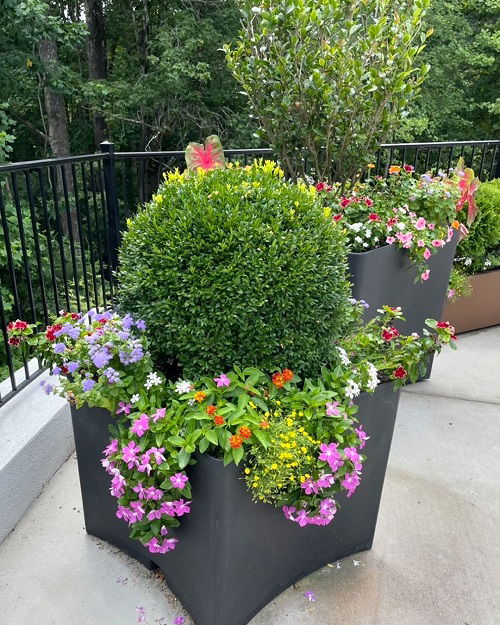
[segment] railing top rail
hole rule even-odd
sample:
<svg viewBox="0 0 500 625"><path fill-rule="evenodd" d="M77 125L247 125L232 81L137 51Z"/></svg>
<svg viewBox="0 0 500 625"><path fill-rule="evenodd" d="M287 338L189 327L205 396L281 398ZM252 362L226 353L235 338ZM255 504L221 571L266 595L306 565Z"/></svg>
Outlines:
<svg viewBox="0 0 500 625"><path fill-rule="evenodd" d="M119 159L142 158L160 158L169 157L182 158L185 154L185 150L180 151L164 151L130 152L115 152L115 158ZM272 154L272 148L249 148L247 149L227 149L223 151L226 156L247 156Z"/></svg>
<svg viewBox="0 0 500 625"><path fill-rule="evenodd" d="M379 149L404 149L427 148L451 147L474 146L500 145L500 140L494 140L462 141L427 142L419 143L397 143L381 144Z"/></svg>
<svg viewBox="0 0 500 625"><path fill-rule="evenodd" d="M34 169L38 169L49 166L71 164L78 162L84 162L89 161L102 160L108 156L106 154L98 153L91 154L63 157L45 159L30 161L17 162L0 165L0 172L7 172L19 170Z"/></svg>

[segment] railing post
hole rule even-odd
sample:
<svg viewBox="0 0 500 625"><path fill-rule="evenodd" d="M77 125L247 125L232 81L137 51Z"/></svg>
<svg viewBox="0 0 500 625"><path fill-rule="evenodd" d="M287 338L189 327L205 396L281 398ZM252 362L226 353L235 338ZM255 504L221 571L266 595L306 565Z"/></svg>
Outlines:
<svg viewBox="0 0 500 625"><path fill-rule="evenodd" d="M114 144L107 141L100 143L101 150L106 156L103 163L104 183L107 211L107 229L110 257L109 261L110 266L113 271L117 268L118 264L119 228L119 211L116 178L116 171L114 151Z"/></svg>

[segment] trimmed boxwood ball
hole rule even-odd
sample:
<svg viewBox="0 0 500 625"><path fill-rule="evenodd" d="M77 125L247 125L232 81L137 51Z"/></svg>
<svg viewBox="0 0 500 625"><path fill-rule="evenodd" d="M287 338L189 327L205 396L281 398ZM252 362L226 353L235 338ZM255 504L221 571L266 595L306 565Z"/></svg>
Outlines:
<svg viewBox="0 0 500 625"><path fill-rule="evenodd" d="M178 362L186 377L220 373L235 365L267 368L288 367L299 373L310 375L318 373L322 364L330 363L335 352L334 342L344 329L349 285L346 278L346 249L342 232L326 217L313 189L301 183L286 182L275 163L267 161L244 167L237 166L205 172L171 173L156 195L130 220L120 248L118 300L120 309L146 321L152 353L159 367L165 369L168 362Z"/></svg>

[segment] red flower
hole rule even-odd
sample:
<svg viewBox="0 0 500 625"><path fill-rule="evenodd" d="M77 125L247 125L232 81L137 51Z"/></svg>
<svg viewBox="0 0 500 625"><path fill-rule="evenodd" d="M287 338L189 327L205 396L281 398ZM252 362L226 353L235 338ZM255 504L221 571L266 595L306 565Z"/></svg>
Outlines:
<svg viewBox="0 0 500 625"><path fill-rule="evenodd" d="M381 220L378 214L376 213L370 213L369 216L369 220L371 221L380 222Z"/></svg>
<svg viewBox="0 0 500 625"><path fill-rule="evenodd" d="M247 439L251 437L252 433L250 428L246 426L241 426L243 427L240 427L238 432L239 436L245 439Z"/></svg>
<svg viewBox="0 0 500 625"><path fill-rule="evenodd" d="M341 198L340 205L343 209L344 208L348 206L353 200L348 198L345 196L344 196Z"/></svg>
<svg viewBox="0 0 500 625"><path fill-rule="evenodd" d="M216 411L216 406L212 405L211 405L207 407L206 411L208 415L213 415Z"/></svg>
<svg viewBox="0 0 500 625"><path fill-rule="evenodd" d="M404 378L407 376L407 371L401 366L400 366L395 370L394 370L393 374L395 378L403 379Z"/></svg>
<svg viewBox="0 0 500 625"><path fill-rule="evenodd" d="M338 214L333 216L333 220L336 222L340 221L342 218L342 214Z"/></svg>
<svg viewBox="0 0 500 625"><path fill-rule="evenodd" d="M68 374L68 370L67 366L63 365L61 368L61 370L62 374L66 375Z"/></svg>
<svg viewBox="0 0 500 625"><path fill-rule="evenodd" d="M51 342L55 341L56 338L55 333L62 329L62 325L60 324L56 324L52 326L48 326L45 335L47 339Z"/></svg>
<svg viewBox="0 0 500 625"><path fill-rule="evenodd" d="M10 337L8 340L9 345L14 346L12 347L17 347L20 345L21 341L20 337Z"/></svg>
<svg viewBox="0 0 500 625"><path fill-rule="evenodd" d="M265 421L261 421L260 424L259 424L262 429L269 429L270 425L269 422L264 420Z"/></svg>
<svg viewBox="0 0 500 625"><path fill-rule="evenodd" d="M288 382L292 380L294 376L294 372L289 369L284 369L282 373L285 382Z"/></svg>
<svg viewBox="0 0 500 625"><path fill-rule="evenodd" d="M449 322L438 321L436 325L437 325L437 328L446 328L450 327L450 326Z"/></svg>
<svg viewBox="0 0 500 625"><path fill-rule="evenodd" d="M237 435L234 435L230 437L229 441L232 448L238 448L242 446L243 441L241 437Z"/></svg>
<svg viewBox="0 0 500 625"><path fill-rule="evenodd" d="M395 327L391 327L391 328L383 330L381 335L384 340L389 341L399 336L399 332L398 331Z"/></svg>
<svg viewBox="0 0 500 625"><path fill-rule="evenodd" d="M365 198L364 200L367 207L369 207L373 206L374 201L369 198Z"/></svg>
<svg viewBox="0 0 500 625"><path fill-rule="evenodd" d="M410 165L406 164L404 164L403 167L404 171L408 173L412 173L414 171L414 167Z"/></svg>
<svg viewBox="0 0 500 625"><path fill-rule="evenodd" d="M26 329L29 325L29 323L24 321L18 320L14 321L16 322L10 322L7 327L8 331L17 330L22 330Z"/></svg>
<svg viewBox="0 0 500 625"><path fill-rule="evenodd" d="M394 218L390 218L387 222L387 226L392 226L396 224L398 220L397 221L397 217L392 217Z"/></svg>
<svg viewBox="0 0 500 625"><path fill-rule="evenodd" d="M220 415L215 415L213 418L214 422L216 426L220 426L224 424L225 423L225 419Z"/></svg>
<svg viewBox="0 0 500 625"><path fill-rule="evenodd" d="M279 388L283 387L285 383L285 381L284 377L282 373L276 372L278 373L273 374L272 378L272 382Z"/></svg>
<svg viewBox="0 0 500 625"><path fill-rule="evenodd" d="M331 186L324 182L320 182L316 184L316 187L315 187L318 192L324 191L329 192L331 191Z"/></svg>
<svg viewBox="0 0 500 625"><path fill-rule="evenodd" d="M71 318L74 320L78 320L79 318L79 317L78 313L71 313Z"/></svg>

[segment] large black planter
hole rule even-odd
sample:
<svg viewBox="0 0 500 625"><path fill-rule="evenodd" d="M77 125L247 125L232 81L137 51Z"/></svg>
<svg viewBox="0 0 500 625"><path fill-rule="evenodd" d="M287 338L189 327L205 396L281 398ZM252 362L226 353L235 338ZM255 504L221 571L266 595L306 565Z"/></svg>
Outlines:
<svg viewBox="0 0 500 625"><path fill-rule="evenodd" d="M349 254L348 260L351 277L353 298L366 300L370 307L364 311L364 320L368 321L376 315L378 309L385 305L402 308L406 320L398 325L407 334L414 332L422 333L427 318L440 319L445 301L454 256L460 233L455 232L453 239L429 259L430 275L428 281L415 281L418 272L411 263L407 252L398 248L394 245L389 245L365 252Z"/></svg>
<svg viewBox="0 0 500 625"><path fill-rule="evenodd" d="M370 436L365 448L367 456L360 486L350 500L340 498L341 507L332 523L326 527L307 526L303 528L284 518L282 511L266 504L254 504L241 477L241 470L232 465L224 467L222 461L205 455L188 471L192 485L192 511L172 533L180 539L176 549L166 555L150 554L138 541L130 539L127 524L115 517L116 501L109 493L109 477L100 465L102 451L108 442L108 427L112 420L111 414L101 409L90 408L72 409L72 415L86 527L87 532L119 547L150 568L157 566L164 572L169 586L198 625L245 625L260 609L291 584L328 563L358 552L371 548L399 399L391 384L384 384L372 395L363 394L358 399L360 421Z"/></svg>

